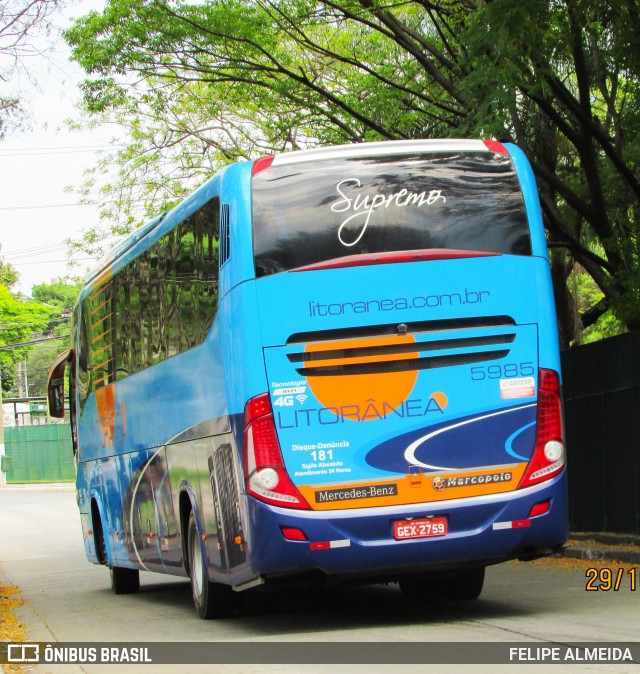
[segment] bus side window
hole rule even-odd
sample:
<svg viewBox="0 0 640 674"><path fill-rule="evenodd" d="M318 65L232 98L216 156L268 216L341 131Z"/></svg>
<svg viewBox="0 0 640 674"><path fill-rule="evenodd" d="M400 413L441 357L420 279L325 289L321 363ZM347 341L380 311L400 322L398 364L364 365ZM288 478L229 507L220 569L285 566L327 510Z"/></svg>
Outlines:
<svg viewBox="0 0 640 674"><path fill-rule="evenodd" d="M78 426L76 400L76 374L77 366L75 354L74 353L70 361L69 374L69 406L70 420L72 439L72 445L74 456L77 456L78 452Z"/></svg>
<svg viewBox="0 0 640 674"><path fill-rule="evenodd" d="M90 311L90 302L88 296L77 310L80 314L79 319L78 352L77 357L77 378L79 405L79 413L82 414L85 403L89 395L90 391L89 356L89 337L87 325L87 316Z"/></svg>
<svg viewBox="0 0 640 674"><path fill-rule="evenodd" d="M220 214L220 199L215 196L170 231L86 297L80 306L77 372L77 387L80 416L91 392L167 359L203 342L215 318L218 301L218 261Z"/></svg>

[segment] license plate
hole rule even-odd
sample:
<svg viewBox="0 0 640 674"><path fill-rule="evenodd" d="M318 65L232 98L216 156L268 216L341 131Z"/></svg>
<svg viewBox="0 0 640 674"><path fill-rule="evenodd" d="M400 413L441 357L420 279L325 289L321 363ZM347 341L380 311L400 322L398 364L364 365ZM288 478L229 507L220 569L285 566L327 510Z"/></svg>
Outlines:
<svg viewBox="0 0 640 674"><path fill-rule="evenodd" d="M394 535L396 540L402 540L429 537L445 536L448 532L448 522L446 517L436 517L432 518L394 521Z"/></svg>

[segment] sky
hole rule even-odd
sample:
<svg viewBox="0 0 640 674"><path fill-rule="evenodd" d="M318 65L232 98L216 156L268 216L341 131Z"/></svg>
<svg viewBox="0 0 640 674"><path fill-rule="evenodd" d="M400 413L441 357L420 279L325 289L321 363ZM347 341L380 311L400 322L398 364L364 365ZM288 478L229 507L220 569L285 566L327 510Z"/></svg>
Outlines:
<svg viewBox="0 0 640 674"><path fill-rule="evenodd" d="M96 163L99 151L107 151L114 132L107 128L81 132L68 130L64 121L69 118L80 118L75 106L80 97L78 85L83 76L83 71L69 60L69 49L61 38L56 40L54 50L42 47L46 54L24 58L25 72L20 72L11 82L31 111L31 130L7 135L0 145L0 257L14 266L22 277L16 289L30 296L32 286L69 275L82 277L95 262L81 254L75 256L76 265L69 269L68 249L64 242L68 238L78 238L81 232L98 221L96 207L80 205L78 196L67 192L66 188L82 184L84 171ZM103 0L78 0L68 2L64 10L53 18L57 27L64 28L69 25L70 20L102 5Z"/></svg>

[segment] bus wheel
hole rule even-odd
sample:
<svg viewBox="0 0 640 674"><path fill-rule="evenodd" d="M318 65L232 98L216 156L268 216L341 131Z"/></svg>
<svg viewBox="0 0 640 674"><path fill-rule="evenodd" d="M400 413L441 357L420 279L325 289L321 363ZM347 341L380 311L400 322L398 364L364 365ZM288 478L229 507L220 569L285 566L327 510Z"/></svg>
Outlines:
<svg viewBox="0 0 640 674"><path fill-rule="evenodd" d="M229 617L234 612L235 604L234 593L230 586L208 581L200 534L199 534L194 513L191 512L188 525L188 534L189 572L193 599L196 610L200 618L205 619Z"/></svg>
<svg viewBox="0 0 640 674"><path fill-rule="evenodd" d="M140 586L139 575L139 571L135 569L124 568L120 567L110 567L111 583L112 591L116 594L132 594L137 592Z"/></svg>
<svg viewBox="0 0 640 674"><path fill-rule="evenodd" d="M478 598L482 592L485 575L485 568L481 567L450 577L447 581L445 592L445 598L453 600L474 600Z"/></svg>
<svg viewBox="0 0 640 674"><path fill-rule="evenodd" d="M443 597L445 589L445 581L435 576L427 575L423 576L404 579L399 581L400 589L405 600L413 604L418 604L441 600Z"/></svg>

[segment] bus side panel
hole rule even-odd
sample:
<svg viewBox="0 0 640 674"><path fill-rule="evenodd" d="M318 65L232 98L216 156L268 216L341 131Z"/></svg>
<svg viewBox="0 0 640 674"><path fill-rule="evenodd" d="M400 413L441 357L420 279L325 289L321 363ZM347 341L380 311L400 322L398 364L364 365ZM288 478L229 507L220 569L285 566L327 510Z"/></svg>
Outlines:
<svg viewBox="0 0 640 674"><path fill-rule="evenodd" d="M126 534L128 525L123 507L122 498L136 471L131 466L142 465L147 459L147 451L130 455L115 455L87 461L81 461L78 466L77 480L78 500L84 537L85 549L88 559L94 563L99 563L95 547L98 545L97 535L101 529L104 539L108 562L113 565L124 566L131 568L141 568L130 554ZM93 501L97 507L97 511L100 515L100 522L96 522L96 514L92 507Z"/></svg>
<svg viewBox="0 0 640 674"><path fill-rule="evenodd" d="M253 279L255 275L252 250L252 244L251 183L251 162L245 162L226 167L221 182L221 203L229 205L229 223L230 241L229 260L220 268L220 297L224 297L230 290L249 280Z"/></svg>
<svg viewBox="0 0 640 674"><path fill-rule="evenodd" d="M529 224L532 248L532 255L548 259L547 245L535 176L527 158L520 148L515 145L509 143L504 145L509 151L521 186Z"/></svg>
<svg viewBox="0 0 640 674"><path fill-rule="evenodd" d="M89 396L79 420L80 458L77 483L88 558L97 562L91 531L91 497L95 497L102 514L110 561L118 565L184 575L181 530L181 494L187 493L189 507L195 508L202 535L207 536L207 550L212 573L226 572L218 541L218 516L215 510L210 462L218 447L232 443L224 386L220 322L217 318L204 344L112 385L113 401L112 433L106 437L100 430L105 424L95 395ZM228 506L237 512L237 502Z"/></svg>
<svg viewBox="0 0 640 674"><path fill-rule="evenodd" d="M537 297L546 297L550 301L540 302L537 309L538 317L539 343L539 356L540 366L553 370L559 374L562 381L559 340L555 305L553 299L553 286L550 272L538 274L534 277L535 281L535 293Z"/></svg>

